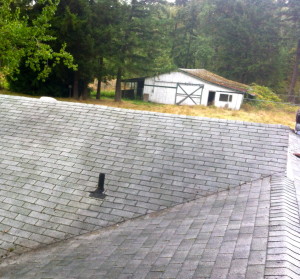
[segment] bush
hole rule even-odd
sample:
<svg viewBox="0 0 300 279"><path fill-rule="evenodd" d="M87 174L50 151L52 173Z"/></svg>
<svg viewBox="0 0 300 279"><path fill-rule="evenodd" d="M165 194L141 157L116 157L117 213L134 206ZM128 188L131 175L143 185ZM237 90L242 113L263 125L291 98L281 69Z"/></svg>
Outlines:
<svg viewBox="0 0 300 279"><path fill-rule="evenodd" d="M271 89L267 87L258 85L254 83L252 83L249 92L250 93L254 94L256 99L261 100L276 102L282 102L282 99L277 95Z"/></svg>
<svg viewBox="0 0 300 279"><path fill-rule="evenodd" d="M250 109L250 107L254 107L258 109L262 109L271 110L278 108L282 106L281 102L283 102L281 98L269 88L264 86L256 85L258 84L253 83L250 88L248 92L254 95L255 95L255 97L247 98L244 102L242 106L244 110Z"/></svg>

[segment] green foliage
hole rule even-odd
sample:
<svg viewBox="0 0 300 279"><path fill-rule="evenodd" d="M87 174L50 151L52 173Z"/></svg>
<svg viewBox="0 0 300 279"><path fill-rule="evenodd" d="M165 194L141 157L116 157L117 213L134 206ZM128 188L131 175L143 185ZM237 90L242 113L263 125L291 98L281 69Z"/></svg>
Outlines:
<svg viewBox="0 0 300 279"><path fill-rule="evenodd" d="M166 7L159 2L161 1L146 0L140 1L132 0L130 4L125 2L120 9L119 19L115 35L113 49L113 54L110 60L112 64L116 65L116 69L122 67L122 74L127 76L142 75L149 75L164 72L174 68L171 58L171 42L169 37L170 25L171 22Z"/></svg>
<svg viewBox="0 0 300 279"><path fill-rule="evenodd" d="M68 85L66 85L62 82L58 76L60 72L60 68L56 67L54 71L51 72L46 80L44 81L37 79L37 73L31 69L27 67L23 61L20 66L19 71L8 77L9 87L11 91L20 92L35 96L44 95L42 96L63 97L68 97L69 95ZM69 74L65 73L65 81L68 81L68 75Z"/></svg>
<svg viewBox="0 0 300 279"><path fill-rule="evenodd" d="M273 92L270 88L253 83L250 88L249 93L253 93L254 94L256 99L261 100L277 102L282 102L281 98Z"/></svg>
<svg viewBox="0 0 300 279"><path fill-rule="evenodd" d="M247 110L245 111L250 110L254 108L259 109L272 110L281 109L279 110L284 110L286 111L287 106L279 96L271 89L267 87L263 86L254 83L250 85L249 92L256 96L253 98L247 98L244 102L242 106L242 109Z"/></svg>
<svg viewBox="0 0 300 279"><path fill-rule="evenodd" d="M25 59L25 65L37 73L37 79L45 80L49 75L52 69L60 62L64 63L67 67L75 69L76 67L73 63L73 58L69 53L65 51L66 46L64 45L57 52L53 50L49 44L52 41L56 38L48 34L50 26L49 21L53 17L56 10L57 2L43 0L37 1L35 5L42 5L42 10L37 16L29 20L28 16L21 15L21 11L18 7L11 8L16 3L11 0L0 0L0 70L6 75L18 72L22 60ZM29 10L35 7L32 6L27 6L28 11Z"/></svg>
<svg viewBox="0 0 300 279"><path fill-rule="evenodd" d="M208 17L213 8L212 4L203 0L192 0L184 5L183 7L178 7L174 8L174 29L172 33L173 41L172 54L175 62L178 67L187 68L211 68L211 63L215 52L212 40L212 35L207 27Z"/></svg>
<svg viewBox="0 0 300 279"><path fill-rule="evenodd" d="M115 95L115 92L113 91L101 91L101 98L106 99L106 98L109 99L113 99ZM91 98L96 98L96 91L92 91L91 94Z"/></svg>
<svg viewBox="0 0 300 279"><path fill-rule="evenodd" d="M299 37L295 31L295 27L290 24L282 25L282 19L286 20L297 19L298 25L300 21L299 12L300 0L283 0L283 13L277 1L269 0L226 0L191 0L172 8L174 29L171 35L173 42L172 55L177 66L185 68L205 68L228 78L249 84L255 82L277 89L279 85L282 92L286 93L287 77L291 68L290 63L292 57L290 50L294 46L292 36L287 39L287 34L293 34Z"/></svg>
<svg viewBox="0 0 300 279"><path fill-rule="evenodd" d="M0 0L0 70L6 74L10 74L9 81L12 88L36 94L59 96L69 96L71 85L74 98L87 98L87 86L95 77L102 81L117 77L120 85L121 78L148 76L172 70L177 67L188 68L205 68L230 79L249 84L253 82L267 86L281 93L286 93L288 78L292 68L295 45L295 39L299 39L300 29L300 0L179 0L172 3L161 0L92 0L53 0L40 0L29 5L28 1ZM75 72L74 64L78 65Z"/></svg>
<svg viewBox="0 0 300 279"><path fill-rule="evenodd" d="M3 89L8 89L9 86L7 81L5 75L0 72L0 90Z"/></svg>
<svg viewBox="0 0 300 279"><path fill-rule="evenodd" d="M276 7L273 0L256 1L248 0L229 0L225 2L222 0L214 0L216 7L210 22L215 33L214 42L217 47L216 68L218 73L232 79L245 83L257 82L265 85L272 81L276 80L280 74L281 67L280 63L281 59L280 52L280 31L278 18L276 16Z"/></svg>
<svg viewBox="0 0 300 279"><path fill-rule="evenodd" d="M280 15L282 19L282 23L286 26L285 31L288 31L288 35L293 37L294 39L298 39L300 35L300 1L298 0L278 0L278 5L280 9Z"/></svg>
<svg viewBox="0 0 300 279"><path fill-rule="evenodd" d="M114 42L114 53L111 58L111 62L115 67L117 75L115 101L121 101L121 78L125 76L138 75L151 75L167 71L176 67L172 64L171 53L171 46L169 38L170 19L164 5L158 0L131 0L130 4L124 1L122 7L122 12L120 15L120 21L117 29L118 31L116 39Z"/></svg>

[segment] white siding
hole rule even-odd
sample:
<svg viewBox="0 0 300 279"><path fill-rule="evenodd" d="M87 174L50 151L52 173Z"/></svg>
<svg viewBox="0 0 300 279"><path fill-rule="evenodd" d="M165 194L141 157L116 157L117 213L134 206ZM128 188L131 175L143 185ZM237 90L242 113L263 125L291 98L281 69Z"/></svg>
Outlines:
<svg viewBox="0 0 300 279"><path fill-rule="evenodd" d="M215 102L215 106L218 107L226 107L230 109L232 109L239 110L241 105L243 101L243 94L228 93L228 95L232 95L232 100L231 102L227 102L219 101L220 95L221 94L227 94L224 92L217 92L216 95Z"/></svg>
<svg viewBox="0 0 300 279"><path fill-rule="evenodd" d="M202 104L206 106L207 106L209 93L210 91L215 92L216 92L214 105L217 107L226 107L232 109L239 110L241 105L243 101L243 94L232 92L235 90L228 89L218 86L207 83L205 83L204 90L203 89ZM232 100L231 102L227 102L219 101L220 97L220 94L225 94L232 95Z"/></svg>
<svg viewBox="0 0 300 279"><path fill-rule="evenodd" d="M243 94L231 92L235 90L226 89L222 87L215 85L209 83L193 77L189 75L182 72L170 72L172 73L163 74L158 76L145 79L144 94L149 94L149 101L158 103L169 104L175 104L176 90L178 83L182 84L183 89L188 93L191 93L198 88L196 85L204 85L202 94L201 103L199 97L195 100L197 104L199 104L207 106L208 102L209 91L216 92L215 99L215 106L220 107L227 107L231 109L239 110L243 100ZM228 94L232 95L232 102L225 102L219 101L220 94ZM184 105L194 105L194 102L188 98L180 104ZM183 97L178 97L177 102L183 99ZM196 86L183 85L185 84L193 84ZM196 92L197 95L202 91L200 90ZM180 88L178 92L183 92Z"/></svg>

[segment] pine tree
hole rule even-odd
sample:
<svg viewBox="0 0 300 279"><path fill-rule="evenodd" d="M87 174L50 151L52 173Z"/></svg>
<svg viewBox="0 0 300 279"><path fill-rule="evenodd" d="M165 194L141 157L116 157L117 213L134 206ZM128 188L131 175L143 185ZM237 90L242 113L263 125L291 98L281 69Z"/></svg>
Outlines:
<svg viewBox="0 0 300 279"><path fill-rule="evenodd" d="M170 58L170 40L168 36L169 32L169 21L167 13L160 1L146 0L140 1L136 0L132 0L130 4L125 2L123 3L118 36L114 45L114 53L111 62L115 64L117 81L116 84L115 101L121 101L121 80L123 75L141 75L152 74L170 69L174 67Z"/></svg>
<svg viewBox="0 0 300 279"><path fill-rule="evenodd" d="M206 1L192 0L183 6L177 7L175 9L173 39L172 55L175 63L178 67L187 68L210 68L210 64L214 53L212 42L212 38L208 31L207 24L209 12L212 7L211 4Z"/></svg>
<svg viewBox="0 0 300 279"><path fill-rule="evenodd" d="M225 2L221 0L215 0L216 9L215 9L210 22L213 27L214 35L214 43L216 47L217 57L216 55L217 63L216 68L219 73L227 77L246 83L256 82L266 85L277 79L281 73L280 58L281 60L280 49L280 32L279 23L276 14L276 7L273 0L229 0Z"/></svg>
<svg viewBox="0 0 300 279"><path fill-rule="evenodd" d="M293 69L292 72L288 93L288 98L290 102L295 102L295 88L299 75L300 53L300 1L296 0L279 0L279 4L281 9L281 19L284 24L285 22L285 31L294 42L295 48L293 64L291 67Z"/></svg>

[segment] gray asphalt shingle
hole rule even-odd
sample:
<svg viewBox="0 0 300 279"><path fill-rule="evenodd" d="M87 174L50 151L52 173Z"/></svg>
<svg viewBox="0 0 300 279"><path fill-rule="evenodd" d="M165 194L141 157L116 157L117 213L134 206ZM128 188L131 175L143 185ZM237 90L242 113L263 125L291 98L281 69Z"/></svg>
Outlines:
<svg viewBox="0 0 300 279"><path fill-rule="evenodd" d="M154 211L159 210L247 182L285 169L286 155L288 139L285 127L237 122L127 110L91 105L60 102L54 103L43 102L37 99L6 96L0 96L0 181L1 185L0 194L3 206L0 212L0 217L5 218L0 225L0 254L5 254L9 248L15 252L53 242L100 228ZM100 200L90 197L90 192L96 190L99 172L106 172L106 199ZM18 231L24 231L22 238Z"/></svg>
<svg viewBox="0 0 300 279"><path fill-rule="evenodd" d="M155 213L92 233L32 253L28 253L18 258L17 262L13 260L7 261L0 270L1 278L43 278L44 273L49 278L168 278L252 278L255 273L257 279L263 277L266 255L266 248L268 236L270 192L270 177L208 196Z"/></svg>
<svg viewBox="0 0 300 279"><path fill-rule="evenodd" d="M299 278L299 260L297 256L300 242L299 233L299 211L297 206L292 206L295 199L295 187L291 180L283 176L275 175L204 197L132 220L64 241L33 252L26 253L18 257L8 259L0 265L0 279L29 278L104 278L114 279L129 278L193 278L197 279L206 278L269 278ZM280 191L289 192L290 200L286 202L284 195L280 195Z"/></svg>
<svg viewBox="0 0 300 279"><path fill-rule="evenodd" d="M300 248L300 220L299 216L300 188L300 159L293 155L296 153L300 153L300 137L290 132L290 139L287 169L287 177L273 177L273 186L271 192L269 239L267 253L267 260L266 264L265 277L269 279L282 278L300 278L300 262L299 258Z"/></svg>
<svg viewBox="0 0 300 279"><path fill-rule="evenodd" d="M40 246L39 250L5 260L0 266L0 278L221 278L272 278L283 277L298 278L299 272L297 257L299 246L299 197L300 182L298 160L292 153L300 150L300 137L289 133L287 126L269 125L118 109L92 105L57 102L49 103L34 99L6 96L0 96L0 255L14 255ZM91 197L90 192L96 189L99 172L106 173L106 197L102 200ZM285 178L289 138L288 174Z"/></svg>

